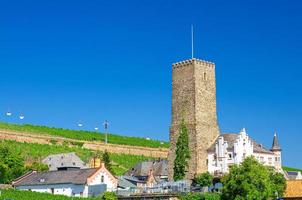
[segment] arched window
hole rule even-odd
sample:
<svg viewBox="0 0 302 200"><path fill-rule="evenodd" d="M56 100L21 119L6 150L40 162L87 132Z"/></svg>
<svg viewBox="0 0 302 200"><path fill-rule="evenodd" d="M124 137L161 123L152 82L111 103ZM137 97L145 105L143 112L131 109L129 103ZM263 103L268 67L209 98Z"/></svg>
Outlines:
<svg viewBox="0 0 302 200"><path fill-rule="evenodd" d="M104 175L102 175L101 178L101 182L104 183Z"/></svg>

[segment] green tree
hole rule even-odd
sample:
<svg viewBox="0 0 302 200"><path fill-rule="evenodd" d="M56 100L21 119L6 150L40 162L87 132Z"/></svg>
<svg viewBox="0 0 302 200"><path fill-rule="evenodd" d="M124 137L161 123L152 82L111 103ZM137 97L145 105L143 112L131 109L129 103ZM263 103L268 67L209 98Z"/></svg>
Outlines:
<svg viewBox="0 0 302 200"><path fill-rule="evenodd" d="M186 125L184 120L183 119L180 126L179 135L176 145L176 153L175 151L176 156L174 162L174 172L173 177L174 181L181 180L185 177L186 170L188 165L188 161L190 157L189 142L188 133L188 129Z"/></svg>
<svg viewBox="0 0 302 200"><path fill-rule="evenodd" d="M117 197L115 193L111 192L104 192L101 197L101 200L117 200Z"/></svg>
<svg viewBox="0 0 302 200"><path fill-rule="evenodd" d="M283 174L277 172L272 169L270 169L270 178L273 185L273 192L272 197L275 198L279 197L283 197L285 189L286 189L286 179L285 179Z"/></svg>
<svg viewBox="0 0 302 200"><path fill-rule="evenodd" d="M110 156L108 152L107 151L106 149L105 151L102 155L102 160L104 163L106 168L111 172L112 172L112 168Z"/></svg>
<svg viewBox="0 0 302 200"><path fill-rule="evenodd" d="M209 172L205 172L205 173L200 174L195 177L194 182L200 186L203 187L211 186L213 183L213 174L212 176Z"/></svg>
<svg viewBox="0 0 302 200"><path fill-rule="evenodd" d="M278 191L283 194L284 190L282 191L283 182L280 186L279 184L274 183L280 179L280 175L271 172L269 168L259 163L256 159L252 157L248 157L239 165L235 165L230 168L230 172L222 178L223 190L222 195L222 199L227 200L265 200L270 199L275 197Z"/></svg>
<svg viewBox="0 0 302 200"><path fill-rule="evenodd" d="M20 176L24 173L25 170L24 165L24 160L22 156L14 151L14 149L13 149L1 142L0 145L0 183L8 183L14 179Z"/></svg>

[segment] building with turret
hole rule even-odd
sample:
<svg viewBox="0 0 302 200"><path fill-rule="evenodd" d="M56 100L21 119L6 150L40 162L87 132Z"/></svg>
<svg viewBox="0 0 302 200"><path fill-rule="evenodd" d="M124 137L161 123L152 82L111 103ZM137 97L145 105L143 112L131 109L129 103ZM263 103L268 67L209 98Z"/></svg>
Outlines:
<svg viewBox="0 0 302 200"><path fill-rule="evenodd" d="M259 162L265 165L273 167L278 171L282 171L281 158L281 149L278 143L276 134L274 135L272 148L270 149L265 148L262 144L260 144L255 141L249 136L243 127L239 134L233 133L229 133L220 135L208 150L208 156L207 160L208 164L208 171L216 176L220 176L229 171L229 167L235 164L240 164L246 157L251 156L255 157Z"/></svg>

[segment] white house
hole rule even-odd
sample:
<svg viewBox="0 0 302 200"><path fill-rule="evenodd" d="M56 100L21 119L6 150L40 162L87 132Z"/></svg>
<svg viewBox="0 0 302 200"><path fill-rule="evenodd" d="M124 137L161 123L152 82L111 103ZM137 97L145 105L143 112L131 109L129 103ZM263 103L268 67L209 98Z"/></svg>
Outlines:
<svg viewBox="0 0 302 200"><path fill-rule="evenodd" d="M207 161L208 165L208 171L213 174L220 175L229 171L229 166L236 164L240 164L245 158L249 156L253 156L260 162L265 165L274 167L278 171L282 171L281 156L281 149L278 143L276 134L274 135L272 148L270 150L265 148L263 145L259 144L249 137L244 128L239 134L223 134L219 136L213 144L208 150L208 157Z"/></svg>
<svg viewBox="0 0 302 200"><path fill-rule="evenodd" d="M13 182L14 187L19 190L26 190L38 192L42 192L70 196L87 197L100 195L103 191L112 191L116 190L118 181L105 167L103 163L100 168L80 169L70 169L54 171L44 172L39 173L34 171L30 173L24 175Z"/></svg>

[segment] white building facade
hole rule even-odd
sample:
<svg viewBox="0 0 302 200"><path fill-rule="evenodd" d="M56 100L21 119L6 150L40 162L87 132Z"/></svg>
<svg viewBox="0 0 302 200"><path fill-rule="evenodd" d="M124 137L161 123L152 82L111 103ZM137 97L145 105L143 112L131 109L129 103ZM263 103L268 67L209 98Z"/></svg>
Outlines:
<svg viewBox="0 0 302 200"><path fill-rule="evenodd" d="M117 178L112 175L105 167L103 163L100 168L80 169L71 169L54 171L44 172L39 173L34 171L19 178L12 183L14 187L19 190L23 190L54 194L70 196L71 197L90 197L97 196L101 194L106 191L113 191L117 189L118 182Z"/></svg>
<svg viewBox="0 0 302 200"><path fill-rule="evenodd" d="M270 150L266 149L263 145L257 143L248 136L245 129L242 129L239 134L223 134L218 137L215 142L208 150L208 157L207 161L208 165L208 171L215 175L221 175L228 172L230 166L235 164L239 164L247 157L252 156L256 158L259 162L265 165L273 167L278 171L282 171L281 153L281 149L278 143L276 133L274 136L272 148Z"/></svg>

